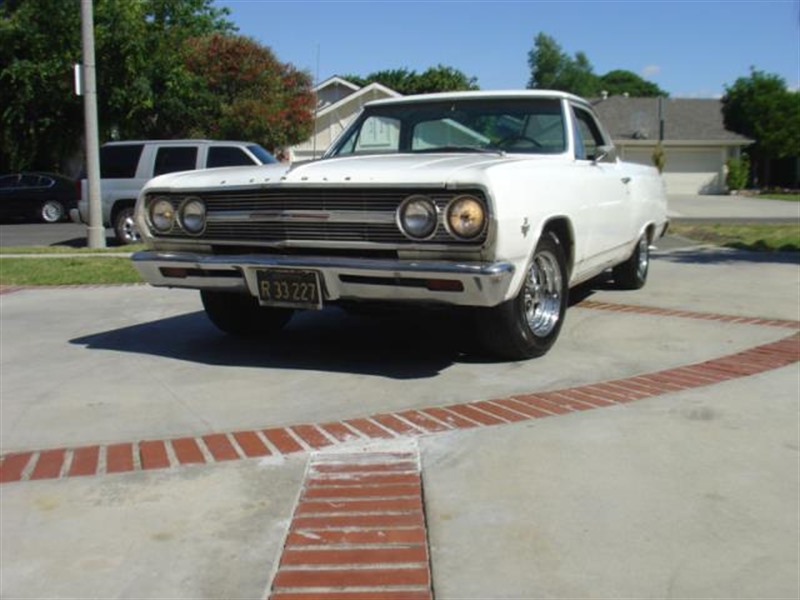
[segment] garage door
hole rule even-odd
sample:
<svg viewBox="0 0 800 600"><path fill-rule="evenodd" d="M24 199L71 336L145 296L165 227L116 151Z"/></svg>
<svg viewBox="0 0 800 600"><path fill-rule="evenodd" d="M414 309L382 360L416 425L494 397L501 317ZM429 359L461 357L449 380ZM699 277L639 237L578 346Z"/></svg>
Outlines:
<svg viewBox="0 0 800 600"><path fill-rule="evenodd" d="M722 168L722 157L720 149L691 149L667 148L665 154L666 161L663 175L669 194L712 194L724 191L723 182L720 175ZM627 148L625 152L625 160L638 163L652 165L652 158L653 149L637 148Z"/></svg>

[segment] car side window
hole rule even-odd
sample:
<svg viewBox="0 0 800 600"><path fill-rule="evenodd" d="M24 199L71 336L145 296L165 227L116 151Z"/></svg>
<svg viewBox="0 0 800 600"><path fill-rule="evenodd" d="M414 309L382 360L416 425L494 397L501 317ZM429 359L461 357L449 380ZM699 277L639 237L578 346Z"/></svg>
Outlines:
<svg viewBox="0 0 800 600"><path fill-rule="evenodd" d="M42 178L38 175L27 174L22 176L19 183L20 187L31 188L39 187L43 187Z"/></svg>
<svg viewBox="0 0 800 600"><path fill-rule="evenodd" d="M198 148L194 146L165 146L158 148L155 160L154 171L154 176L180 171L192 170L196 169Z"/></svg>
<svg viewBox="0 0 800 600"><path fill-rule="evenodd" d="M606 143L600 130L594 118L589 112L574 106L574 112L576 119L577 130L576 135L576 158L584 160L594 160L598 154L598 147L602 146Z"/></svg>
<svg viewBox="0 0 800 600"><path fill-rule="evenodd" d="M207 168L235 166L250 166L257 163L240 148L233 146L213 146L209 148L207 162Z"/></svg>
<svg viewBox="0 0 800 600"><path fill-rule="evenodd" d="M143 144L125 144L125 145L103 146L100 151L100 162L101 178L106 179L127 179L136 177L136 174L139 162L144 146Z"/></svg>

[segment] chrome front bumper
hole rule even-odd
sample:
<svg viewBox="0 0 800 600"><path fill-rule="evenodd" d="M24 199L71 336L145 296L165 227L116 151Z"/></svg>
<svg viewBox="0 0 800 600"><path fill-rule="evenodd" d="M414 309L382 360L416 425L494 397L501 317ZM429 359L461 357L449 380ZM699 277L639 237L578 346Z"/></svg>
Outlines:
<svg viewBox="0 0 800 600"><path fill-rule="evenodd" d="M146 251L133 254L134 265L146 281L155 286L238 292L258 296L257 271L261 269L279 268L317 271L319 275L323 300L327 302L342 300L398 301L433 303L467 306L494 306L505 300L514 272L514 265L508 262L494 263L366 259L316 256L248 255L207 255L181 252Z"/></svg>

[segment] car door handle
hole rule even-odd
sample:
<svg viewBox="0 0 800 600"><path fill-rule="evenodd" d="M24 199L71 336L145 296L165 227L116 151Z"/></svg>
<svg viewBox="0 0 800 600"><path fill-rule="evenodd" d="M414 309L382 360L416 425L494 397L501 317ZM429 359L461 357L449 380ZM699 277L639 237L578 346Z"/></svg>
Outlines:
<svg viewBox="0 0 800 600"><path fill-rule="evenodd" d="M632 178L630 177L624 177L620 180L625 184L629 184L631 182Z"/></svg>

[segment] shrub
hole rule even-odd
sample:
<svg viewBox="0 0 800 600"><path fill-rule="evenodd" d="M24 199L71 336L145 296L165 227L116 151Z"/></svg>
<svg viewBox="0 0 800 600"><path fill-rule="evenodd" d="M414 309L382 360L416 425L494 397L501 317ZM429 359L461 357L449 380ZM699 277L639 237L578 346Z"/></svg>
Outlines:
<svg viewBox="0 0 800 600"><path fill-rule="evenodd" d="M747 185L749 177L750 165L749 158L745 153L739 158L730 158L726 163L727 168L726 185L731 190L739 190L744 189Z"/></svg>
<svg viewBox="0 0 800 600"><path fill-rule="evenodd" d="M659 173L663 173L666 161L665 153L662 145L659 143L656 147L651 157L652 162L654 166L658 169Z"/></svg>

